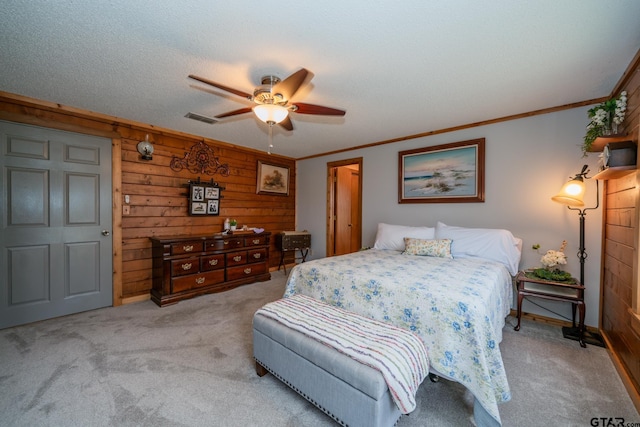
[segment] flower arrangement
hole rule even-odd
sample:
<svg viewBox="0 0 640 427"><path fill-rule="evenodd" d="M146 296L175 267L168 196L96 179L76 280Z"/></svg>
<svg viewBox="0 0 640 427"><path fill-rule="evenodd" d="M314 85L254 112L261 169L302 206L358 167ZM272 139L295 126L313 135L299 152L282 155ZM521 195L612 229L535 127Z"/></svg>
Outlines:
<svg viewBox="0 0 640 427"><path fill-rule="evenodd" d="M587 131L584 137L583 152L586 155L595 139L600 136L607 135L613 133L617 133L617 126L623 122L626 114L627 102L627 91L622 91L619 97L610 99L588 110L588 114L590 121L586 128Z"/></svg>
<svg viewBox="0 0 640 427"><path fill-rule="evenodd" d="M564 254L564 250L567 244L566 240L563 240L561 247L558 251L554 250L548 250L542 257L540 261L545 268L549 269L556 266L560 264L566 265L567 263L566 255Z"/></svg>
<svg viewBox="0 0 640 427"><path fill-rule="evenodd" d="M567 264L567 259L564 251L568 242L564 239L559 250L549 250L542 256L540 261L544 268L535 268L532 273L535 277L542 279L554 281L571 281L573 280L570 273L561 270L556 267L559 265L563 265ZM533 249L539 249L539 245L535 245Z"/></svg>

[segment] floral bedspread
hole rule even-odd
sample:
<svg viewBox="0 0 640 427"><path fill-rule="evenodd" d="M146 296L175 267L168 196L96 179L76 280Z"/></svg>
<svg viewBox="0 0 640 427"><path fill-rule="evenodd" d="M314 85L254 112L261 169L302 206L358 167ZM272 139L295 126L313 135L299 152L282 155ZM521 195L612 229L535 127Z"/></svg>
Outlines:
<svg viewBox="0 0 640 427"><path fill-rule="evenodd" d="M451 259L432 257L403 255L399 252L373 249L345 255L309 261L296 265L289 275L284 297L302 294L365 316L411 330L421 338L426 346L431 369L444 377L464 385L491 416L500 423L498 403L509 401L511 396L499 346L506 317L510 311L513 290L510 274L502 264L486 260L472 259Z"/></svg>

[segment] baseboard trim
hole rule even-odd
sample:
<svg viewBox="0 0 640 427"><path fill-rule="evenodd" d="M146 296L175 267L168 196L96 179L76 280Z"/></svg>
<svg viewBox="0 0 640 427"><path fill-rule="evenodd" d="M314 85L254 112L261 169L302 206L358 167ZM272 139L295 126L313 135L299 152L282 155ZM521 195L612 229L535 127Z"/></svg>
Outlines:
<svg viewBox="0 0 640 427"><path fill-rule="evenodd" d="M121 303L122 305L139 302L149 300L150 298L150 294L141 294L143 295L131 296L133 297L122 298Z"/></svg>
<svg viewBox="0 0 640 427"><path fill-rule="evenodd" d="M555 326L562 327L569 327L573 326L571 322L563 320L530 313L523 312L521 317L530 320ZM589 326L586 326L587 331L594 333L600 334L600 330L597 328ZM510 316L517 317L517 311L511 308Z"/></svg>
<svg viewBox="0 0 640 427"><path fill-rule="evenodd" d="M613 347L607 334L603 330L602 336L605 342L610 357L637 411L640 413L640 390L637 390L623 363L618 354L608 349L614 348Z"/></svg>
<svg viewBox="0 0 640 427"><path fill-rule="evenodd" d="M284 272L282 265L281 265L277 267L270 267L269 269L270 273L272 273L280 271ZM287 270L287 275L289 271L299 263L291 263L289 264L285 264L285 266Z"/></svg>

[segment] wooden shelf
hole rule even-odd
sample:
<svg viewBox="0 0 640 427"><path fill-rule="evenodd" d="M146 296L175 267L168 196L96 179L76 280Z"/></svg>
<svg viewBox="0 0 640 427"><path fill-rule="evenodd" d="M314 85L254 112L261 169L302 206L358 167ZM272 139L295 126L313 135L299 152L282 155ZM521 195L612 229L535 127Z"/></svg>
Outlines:
<svg viewBox="0 0 640 427"><path fill-rule="evenodd" d="M614 179L622 177L631 173L635 172L637 168L635 164L630 166L623 166L611 167L603 170L599 172L592 177L593 179L602 180Z"/></svg>
<svg viewBox="0 0 640 427"><path fill-rule="evenodd" d="M595 139L592 144L588 152L602 152L605 146L610 143L613 142L629 141L631 140L628 135L624 134L617 134L613 135L607 136L602 136Z"/></svg>

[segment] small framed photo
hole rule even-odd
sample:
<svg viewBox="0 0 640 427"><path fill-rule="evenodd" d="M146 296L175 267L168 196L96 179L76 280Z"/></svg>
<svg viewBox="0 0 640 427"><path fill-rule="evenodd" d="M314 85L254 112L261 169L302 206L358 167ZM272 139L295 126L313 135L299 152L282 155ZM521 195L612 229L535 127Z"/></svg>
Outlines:
<svg viewBox="0 0 640 427"><path fill-rule="evenodd" d="M217 187L211 187L209 186L205 188L205 199L219 199L220 189Z"/></svg>
<svg viewBox="0 0 640 427"><path fill-rule="evenodd" d="M257 172L257 194L289 195L289 167L269 164L258 161Z"/></svg>
<svg viewBox="0 0 640 427"><path fill-rule="evenodd" d="M205 199L205 186L193 185L191 187L191 201L204 201Z"/></svg>
<svg viewBox="0 0 640 427"><path fill-rule="evenodd" d="M208 200L207 203L207 214L212 215L218 215L219 213L219 200L215 199L216 200Z"/></svg>
<svg viewBox="0 0 640 427"><path fill-rule="evenodd" d="M194 215L206 215L207 213L207 203L205 202L192 202L191 205L191 214Z"/></svg>

